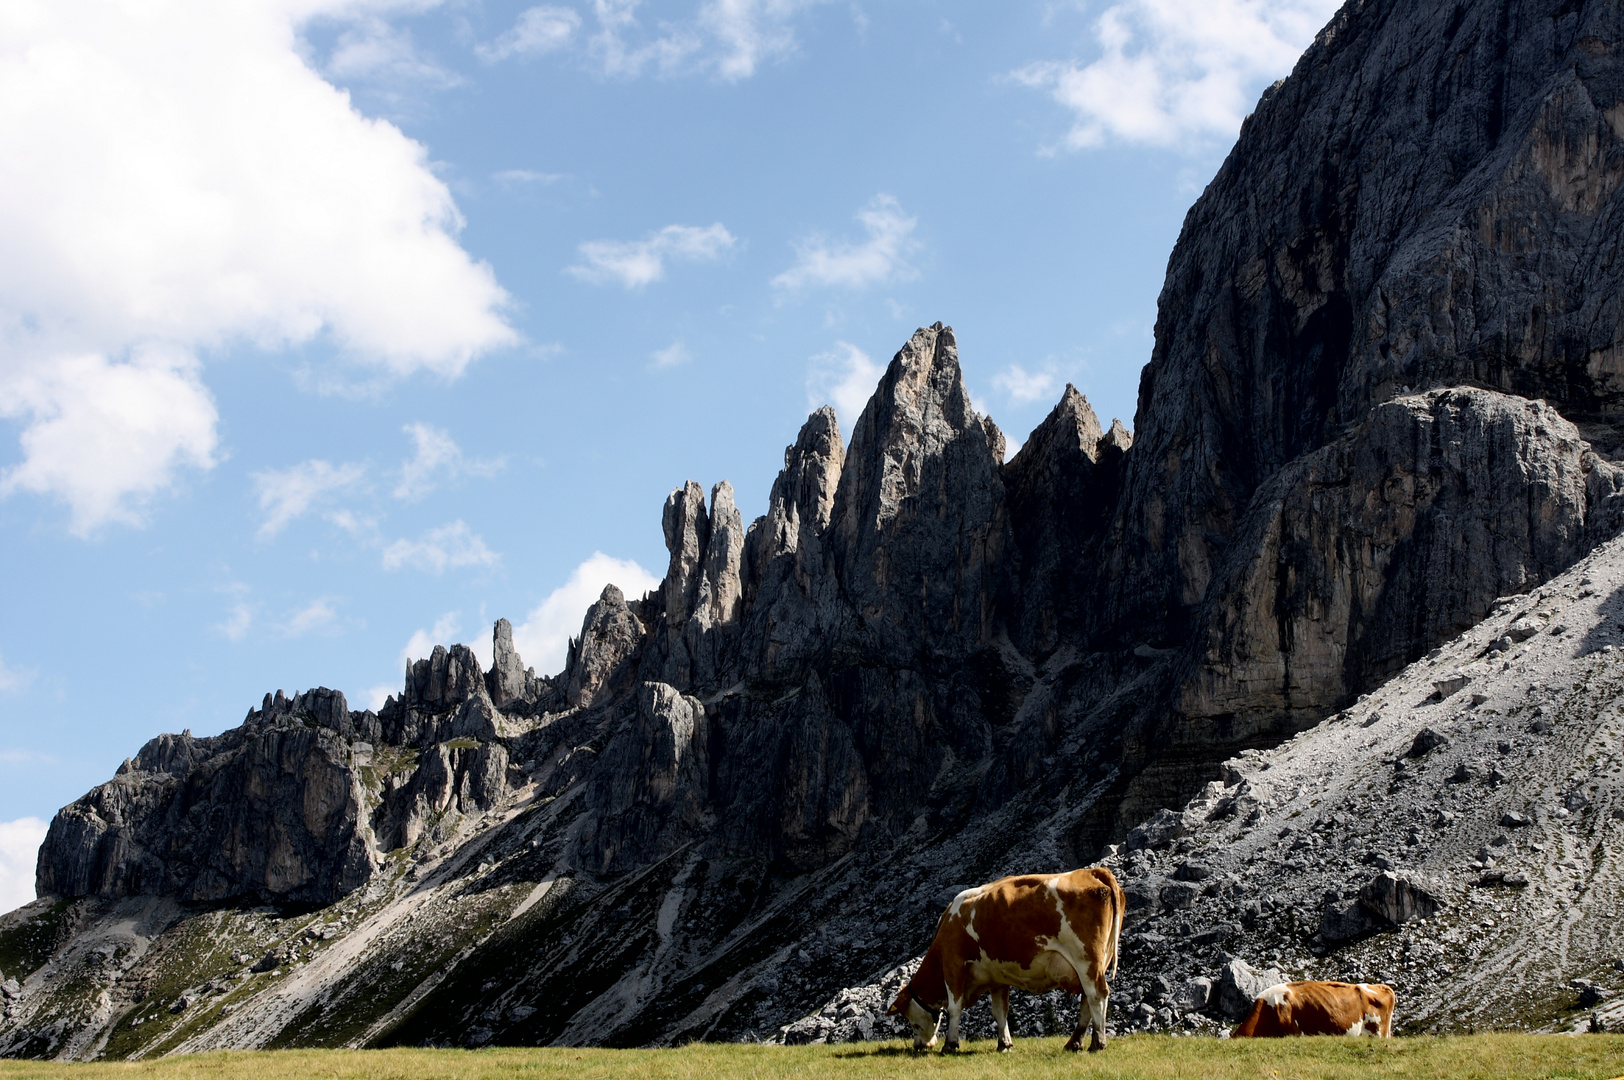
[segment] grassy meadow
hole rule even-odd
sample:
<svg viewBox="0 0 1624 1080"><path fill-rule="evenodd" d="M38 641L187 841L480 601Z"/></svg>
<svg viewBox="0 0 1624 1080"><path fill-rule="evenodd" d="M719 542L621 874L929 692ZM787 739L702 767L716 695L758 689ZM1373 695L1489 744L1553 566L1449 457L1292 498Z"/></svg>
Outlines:
<svg viewBox="0 0 1624 1080"><path fill-rule="evenodd" d="M1624 1076L1624 1035L1544 1036L1493 1034L1388 1040L1323 1038L1241 1041L1137 1035L1118 1038L1100 1055L1066 1053L1061 1038L1019 1040L1013 1053L998 1055L991 1042L971 1042L958 1056L914 1055L901 1043L792 1047L700 1043L669 1050L511 1048L474 1051L405 1049L354 1051L315 1050L221 1053L130 1063L61 1064L0 1060L0 1080L400 1080L797 1080L801 1078L964 1080L1079 1078L1243 1080L1332 1080L1377 1077L1501 1080L1505 1078L1561 1078L1605 1080Z"/></svg>

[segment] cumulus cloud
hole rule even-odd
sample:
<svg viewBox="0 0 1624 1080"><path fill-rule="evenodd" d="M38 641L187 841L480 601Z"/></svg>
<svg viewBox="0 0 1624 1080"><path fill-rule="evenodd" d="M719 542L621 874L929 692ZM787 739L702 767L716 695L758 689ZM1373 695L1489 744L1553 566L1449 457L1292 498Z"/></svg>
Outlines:
<svg viewBox="0 0 1624 1080"><path fill-rule="evenodd" d="M666 261L714 261L733 249L737 240L720 222L707 227L669 225L637 241L596 240L581 244L578 249L585 263L567 267L567 272L580 279L595 284L619 283L628 289L639 288L664 277Z"/></svg>
<svg viewBox="0 0 1624 1080"><path fill-rule="evenodd" d="M280 470L270 469L251 474L260 508L265 517L257 533L262 541L272 538L292 521L303 515L332 495L353 488L365 475L365 466L358 463L346 463L335 466L325 460L313 459Z"/></svg>
<svg viewBox="0 0 1624 1080"><path fill-rule="evenodd" d="M241 641L247 634L253 623L254 611L251 605L245 602L237 602L228 610L226 618L213 629L232 642Z"/></svg>
<svg viewBox="0 0 1624 1080"><path fill-rule="evenodd" d="M1341 0L1121 0L1105 9L1091 28L1097 57L1089 62L1039 62L1012 73L1017 81L1046 91L1075 115L1065 142L1071 148L1095 147L1114 141L1177 148L1202 148L1233 137L1265 85L1287 74L1299 55L1340 5Z"/></svg>
<svg viewBox="0 0 1624 1080"><path fill-rule="evenodd" d="M496 63L513 56L536 55L561 49L569 44L581 21L579 14L574 9L549 5L530 8L522 12L512 27L491 43L475 46L475 53L485 63Z"/></svg>
<svg viewBox="0 0 1624 1080"><path fill-rule="evenodd" d="M500 556L490 550L479 535L475 533L459 518L451 523L429 531L419 540L400 539L387 546L383 551L382 564L385 570L392 571L408 567L439 575L446 570L475 566L494 566L500 563Z"/></svg>
<svg viewBox="0 0 1624 1080"><path fill-rule="evenodd" d="M1029 373L1019 365L1012 365L992 377L992 384L1005 393L1013 403L1026 404L1053 396L1057 382L1056 374L1046 371Z"/></svg>
<svg viewBox="0 0 1624 1080"><path fill-rule="evenodd" d="M600 552L595 553L578 566L565 584L556 589L513 630L514 645L524 663L541 673L551 675L562 671L566 661L568 639L579 636L586 611L599 597L607 584L616 584L628 598L636 598L658 586L660 581L634 561L617 559Z"/></svg>
<svg viewBox="0 0 1624 1080"><path fill-rule="evenodd" d="M351 15L351 0L263 0L239 5L196 0L134 5L107 0L16 0L0 6L0 251L0 409L23 424L23 460L0 479L0 497L27 490L66 501L79 534L109 522L139 522L142 507L188 469L208 469L216 458L216 408L202 381L198 356L236 344L278 349L322 339L347 359L394 378L424 371L455 378L479 354L517 340L502 314L507 298L489 267L470 258L455 239L461 222L448 187L434 175L423 148L389 123L365 117L301 58L298 28L311 17ZM363 29L333 61L354 68L384 64L389 42ZM368 18L417 1L373 0Z"/></svg>
<svg viewBox="0 0 1624 1080"><path fill-rule="evenodd" d="M441 481L449 481L465 476L491 477L505 465L502 459L487 460L467 457L448 432L417 421L402 428L414 441L414 455L402 464L393 494L395 498L409 502L421 499L434 490Z"/></svg>
<svg viewBox="0 0 1624 1080"><path fill-rule="evenodd" d="M847 435L872 394L885 369L859 348L845 341L837 341L833 350L813 356L809 361L807 381L807 401L809 409L816 409L825 404L833 404Z"/></svg>
<svg viewBox="0 0 1624 1080"><path fill-rule="evenodd" d="M47 823L37 818L27 817L8 822L0 822L0 913L9 912L35 899L35 873L38 851L47 833Z"/></svg>
<svg viewBox="0 0 1624 1080"><path fill-rule="evenodd" d="M66 353L33 361L21 360L6 347L17 335L5 333L4 282L0 279L0 416L27 419L20 441L24 461L0 473L0 499L21 491L53 495L69 503L72 532L84 536L109 521L140 525L147 499L170 486L172 473L182 465L207 469L215 463L217 411L212 397L200 381L200 365L190 353L170 348L146 347L132 351L122 363L95 352ZM5 197L0 194L0 230L4 230Z"/></svg>
<svg viewBox="0 0 1624 1080"><path fill-rule="evenodd" d="M911 238L918 219L904 213L897 199L881 193L856 215L868 234L863 242L834 241L818 233L794 243L797 259L794 265L773 279L772 285L787 290L796 290L809 286L831 286L857 288L916 277L918 273L905 259L919 245Z"/></svg>

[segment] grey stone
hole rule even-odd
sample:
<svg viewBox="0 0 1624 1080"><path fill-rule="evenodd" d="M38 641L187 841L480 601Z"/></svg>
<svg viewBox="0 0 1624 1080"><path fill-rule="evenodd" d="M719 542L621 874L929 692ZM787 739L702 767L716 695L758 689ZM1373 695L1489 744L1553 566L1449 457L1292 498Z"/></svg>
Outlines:
<svg viewBox="0 0 1624 1080"><path fill-rule="evenodd" d="M1405 756L1411 759L1421 758L1435 749L1446 748L1451 744L1447 738L1429 728L1423 728L1416 736Z"/></svg>
<svg viewBox="0 0 1624 1080"><path fill-rule="evenodd" d="M1286 981L1285 977L1277 968L1256 969L1238 957L1226 958L1217 980L1214 998L1214 1007L1221 1016L1234 1021L1241 1019L1250 1008L1254 1000L1263 990Z"/></svg>
<svg viewBox="0 0 1624 1080"><path fill-rule="evenodd" d="M1325 905L1323 912L1319 932L1324 941L1330 944L1339 944L1358 938L1375 928L1378 924L1368 909L1358 900L1339 901Z"/></svg>
<svg viewBox="0 0 1624 1080"><path fill-rule="evenodd" d="M1410 875L1384 871L1362 887L1359 893L1359 902L1372 914L1394 925L1401 925L1415 918L1431 918L1442 908L1442 900L1439 888L1432 882Z"/></svg>

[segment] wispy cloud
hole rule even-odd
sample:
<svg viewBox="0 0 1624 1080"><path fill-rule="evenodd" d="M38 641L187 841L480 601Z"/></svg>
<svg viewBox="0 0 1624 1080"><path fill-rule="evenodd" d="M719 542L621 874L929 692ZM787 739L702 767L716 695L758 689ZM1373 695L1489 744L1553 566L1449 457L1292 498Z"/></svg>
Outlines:
<svg viewBox="0 0 1624 1080"><path fill-rule="evenodd" d="M335 627L338 617L338 611L333 601L327 598L316 598L292 613L277 627L285 637L294 638Z"/></svg>
<svg viewBox="0 0 1624 1080"><path fill-rule="evenodd" d="M651 356L651 366L656 369L663 369L679 366L692 361L692 354L680 340L665 348L655 351Z"/></svg>
<svg viewBox="0 0 1624 1080"><path fill-rule="evenodd" d="M844 341L838 341L832 350L814 356L809 360L807 382L807 401L809 409L816 409L825 404L833 404L847 434L872 395L884 368L856 346Z"/></svg>
<svg viewBox="0 0 1624 1080"><path fill-rule="evenodd" d="M460 614L457 612L447 612L439 617L430 629L416 629L400 653L400 659L402 666L418 659L428 658L436 644L450 646L461 629Z"/></svg>
<svg viewBox="0 0 1624 1080"><path fill-rule="evenodd" d="M246 602L238 602L229 608L225 619L213 629L232 642L241 641L246 636L252 625L254 617L254 608Z"/></svg>
<svg viewBox="0 0 1624 1080"><path fill-rule="evenodd" d="M1121 0L1106 7L1092 27L1093 46L1099 55L1089 62L1055 61L1034 63L1011 73L1016 81L1045 91L1075 115L1064 143L1071 149L1095 147L1114 141L1202 151L1237 134L1240 123L1268 82L1288 74L1300 54L1340 5L1341 0Z"/></svg>
<svg viewBox="0 0 1624 1080"><path fill-rule="evenodd" d="M830 0L706 0L689 21L660 21L654 34L644 33L636 14L641 0L594 0L592 7L598 27L589 40L589 51L607 75L631 79L653 69L664 76L702 71L731 82L749 78L766 61L794 53L798 45L792 22L799 13Z"/></svg>
<svg viewBox="0 0 1624 1080"><path fill-rule="evenodd" d="M574 9L550 5L543 5L530 8L522 12L512 27L490 43L475 46L475 54L487 64L493 64L514 56L537 55L562 49L569 45L581 22L579 14Z"/></svg>
<svg viewBox="0 0 1624 1080"><path fill-rule="evenodd" d="M565 178L567 174L559 173L547 173L524 169L508 169L498 171L492 174L492 179L503 186L511 188L536 184L549 185Z"/></svg>
<svg viewBox="0 0 1624 1080"><path fill-rule="evenodd" d="M738 241L720 222L707 227L669 225L637 241L596 240L580 244L579 251L585 263L567 267L567 272L580 279L595 284L619 283L628 289L638 288L664 278L666 260L699 262L716 260L733 249Z"/></svg>
<svg viewBox="0 0 1624 1080"><path fill-rule="evenodd" d="M491 477L501 470L506 462L502 459L478 459L467 457L448 432L417 421L402 428L414 441L414 455L401 465L398 481L393 491L394 498L409 502L421 499L431 492L443 481L451 481L464 476Z"/></svg>
<svg viewBox="0 0 1624 1080"><path fill-rule="evenodd" d="M9 692L20 691L27 688L32 682L36 674L34 670L24 670L8 666L4 661L0 659L0 692Z"/></svg>
<svg viewBox="0 0 1624 1080"><path fill-rule="evenodd" d="M857 216L868 236L863 242L834 241L818 233L794 243L797 259L794 265L773 279L774 287L793 291L809 286L831 286L854 288L913 278L918 273L906 260L919 244L912 237L918 219L904 213L898 199L880 193Z"/></svg>
<svg viewBox="0 0 1624 1080"><path fill-rule="evenodd" d="M635 598L658 586L660 581L634 561L617 559L600 552L595 553L578 566L565 584L556 589L519 624L513 627L514 645L524 663L542 673L552 675L564 670L568 638L580 634L586 610L598 599L605 585L616 584L628 598Z"/></svg>
<svg viewBox="0 0 1624 1080"><path fill-rule="evenodd" d="M1022 366L1013 364L992 377L992 384L1004 393L1015 404L1026 404L1053 396L1057 383L1057 377L1052 371L1027 372Z"/></svg>
<svg viewBox="0 0 1624 1080"><path fill-rule="evenodd" d="M287 525L333 494L349 489L358 483L365 474L365 466L358 463L347 463L336 466L324 460L312 459L281 470L266 470L252 474L260 508L266 516L257 533L262 541L272 538Z"/></svg>
<svg viewBox="0 0 1624 1080"><path fill-rule="evenodd" d="M357 80L434 89L446 89L460 84L462 80L456 73L433 62L419 52L409 30L376 15L359 19L341 32L325 66L327 73L340 81Z"/></svg>
<svg viewBox="0 0 1624 1080"><path fill-rule="evenodd" d="M383 550L382 565L385 570L392 571L408 567L440 575L446 570L475 566L494 566L500 563L500 556L488 548L482 539L469 528L463 520L459 519L451 523L429 531L419 540L399 539Z"/></svg>

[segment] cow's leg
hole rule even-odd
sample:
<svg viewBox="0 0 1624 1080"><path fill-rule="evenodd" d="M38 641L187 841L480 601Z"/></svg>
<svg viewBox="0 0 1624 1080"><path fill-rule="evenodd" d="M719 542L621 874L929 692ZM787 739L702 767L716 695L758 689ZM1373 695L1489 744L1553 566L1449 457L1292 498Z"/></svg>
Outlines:
<svg viewBox="0 0 1624 1080"><path fill-rule="evenodd" d="M943 1053L957 1052L960 1048L960 1019L963 1007L963 1002L949 990L946 1009L947 1021L947 1031L943 1047Z"/></svg>
<svg viewBox="0 0 1624 1080"><path fill-rule="evenodd" d="M1071 1037L1065 1046L1066 1050L1077 1051L1083 1048L1084 1037L1093 1029L1088 1048L1091 1052L1103 1049L1106 1045L1106 1020L1110 989L1105 977L1106 968L1102 957L1093 956L1075 965L1082 991L1079 1006L1079 1017Z"/></svg>
<svg viewBox="0 0 1624 1080"><path fill-rule="evenodd" d="M1009 1001L1009 988L1000 986L993 989L990 996L990 1004L997 1030L997 1045L999 1051L1006 1051L1012 1048L1013 1042L1008 1023Z"/></svg>

